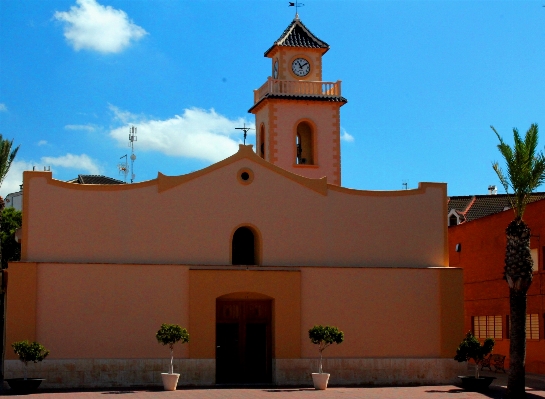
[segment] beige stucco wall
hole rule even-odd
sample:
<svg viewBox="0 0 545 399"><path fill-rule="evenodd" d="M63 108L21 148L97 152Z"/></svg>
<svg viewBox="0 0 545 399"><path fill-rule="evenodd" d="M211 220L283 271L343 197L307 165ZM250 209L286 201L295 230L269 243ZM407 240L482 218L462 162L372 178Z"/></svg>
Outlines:
<svg viewBox="0 0 545 399"><path fill-rule="evenodd" d="M97 358L107 359L128 358L160 358L169 356L169 349L157 343L155 334L162 323L178 324L188 327L188 266L95 264L15 263L10 265L14 278L8 288L8 314L7 343L27 339L39 341L51 351L50 359L74 359ZM33 269L37 270L35 288L35 312L28 312L24 298L18 292L26 287L19 277L27 276ZM187 345L177 345L176 356L187 357L188 351ZM15 359L13 351L6 351L7 359ZM32 323L35 321L35 337L26 331L32 331Z"/></svg>
<svg viewBox="0 0 545 399"><path fill-rule="evenodd" d="M176 346L176 358L215 359L215 307L217 298L229 294L266 296L273 300L273 356L278 359L316 358L319 354L308 338L308 329L317 324L335 325L345 332L345 343L328 348L324 355L330 358L451 358L463 331L462 270L454 268L371 268L305 267L290 269L267 268L211 269L181 265L151 265L12 263L9 271L13 274L8 291L8 312L7 343L27 339L39 341L51 351L50 359L151 359L168 357L168 349L156 343L155 334L161 323L177 323L189 329L190 344ZM27 295L23 296L26 278L34 274L35 308L28 308ZM13 352L7 351L8 359L15 359Z"/></svg>
<svg viewBox="0 0 545 399"><path fill-rule="evenodd" d="M231 238L235 228L243 224L250 224L258 230L262 240L261 264L278 266L291 265L390 267L423 267L447 265L446 237L446 184L423 183L420 189L388 192L372 192L344 189L326 184L325 180L308 179L289 173L262 160L248 147L241 147L241 151L228 159L193 174L177 177L161 176L157 180L124 186L98 186L76 185L52 180L50 172L24 172L24 197L22 259L26 261L54 262L182 264L230 265ZM249 168L253 173L253 183L243 186L236 177L240 168Z"/></svg>
<svg viewBox="0 0 545 399"><path fill-rule="evenodd" d="M345 333L345 342L340 345L333 345L324 352L325 357L338 358L433 358L442 357L451 358L455 352L457 342L463 334L463 311L443 312L444 307L453 306L462 309L461 302L462 298L461 269L436 268L432 269L360 268L302 268L301 273L301 338L302 358L310 358L318 356L316 348L308 339L308 330L316 324L335 325ZM449 279L453 288L447 292L441 286L441 279Z"/></svg>

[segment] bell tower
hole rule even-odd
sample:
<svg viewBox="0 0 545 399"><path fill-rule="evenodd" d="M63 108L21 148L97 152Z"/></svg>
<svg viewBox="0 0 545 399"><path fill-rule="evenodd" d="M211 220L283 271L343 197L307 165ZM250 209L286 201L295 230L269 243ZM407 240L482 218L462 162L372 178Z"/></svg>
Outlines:
<svg viewBox="0 0 545 399"><path fill-rule="evenodd" d="M261 87L254 91L254 104L249 111L256 116L256 150L258 155L270 162L289 171L310 178L320 178L326 176L329 183L341 185L340 148L340 109L347 101L341 94L341 81L331 82L322 82L322 57L329 49L329 45L312 34L297 16L264 55L271 59L271 75Z"/></svg>

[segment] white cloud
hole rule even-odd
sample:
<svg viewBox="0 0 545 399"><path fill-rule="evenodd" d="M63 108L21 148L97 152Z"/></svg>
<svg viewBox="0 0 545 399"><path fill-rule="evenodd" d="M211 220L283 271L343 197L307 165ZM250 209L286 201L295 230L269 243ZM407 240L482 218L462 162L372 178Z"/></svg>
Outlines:
<svg viewBox="0 0 545 399"><path fill-rule="evenodd" d="M41 140L37 142L37 145L40 146L46 145L48 142L45 140Z"/></svg>
<svg viewBox="0 0 545 399"><path fill-rule="evenodd" d="M117 120L121 121L125 126L111 130L110 134L120 145L127 146L130 125L136 126L138 130L137 134L138 140L137 151L148 150L157 151L169 156L193 158L214 162L221 160L237 152L242 135L241 131L234 128L242 127L245 122L248 126L254 127L252 123L242 118L230 119L217 113L214 109L206 110L195 108L185 109L182 115L176 115L170 119L162 120L148 119L142 116L137 116L125 111L120 110L114 106L110 106ZM248 133L255 134L255 130Z"/></svg>
<svg viewBox="0 0 545 399"><path fill-rule="evenodd" d="M4 199L7 194L20 191L20 185L23 183L22 178L22 173L27 170L32 170L33 165L36 165L31 162L14 160L11 165L10 169L3 182L0 189L0 194Z"/></svg>
<svg viewBox="0 0 545 399"><path fill-rule="evenodd" d="M55 167L71 169L78 169L82 174L86 173L93 174L101 174L102 172L96 161L85 154L79 155L73 155L69 153L64 156L56 157L42 157L39 162L20 160L15 159L12 163L9 171L1 185L0 194L4 199L7 194L19 191L19 186L23 183L23 179L22 175L24 171L32 171L34 167L38 171L42 171L46 167L51 166L51 172Z"/></svg>
<svg viewBox="0 0 545 399"><path fill-rule="evenodd" d="M92 132L96 130L94 126L87 124L89 125L66 125L64 128L67 130L84 130L90 132Z"/></svg>
<svg viewBox="0 0 545 399"><path fill-rule="evenodd" d="M7 108L5 104L4 103L0 103L0 112L7 112Z"/></svg>
<svg viewBox="0 0 545 399"><path fill-rule="evenodd" d="M98 165L97 162L85 154L75 155L68 153L66 155L58 157L42 157L42 163L47 166L56 166L64 168L74 169L78 169L90 174L102 174L101 169Z"/></svg>
<svg viewBox="0 0 545 399"><path fill-rule="evenodd" d="M344 128L341 128L342 133L340 139L346 142L354 142L354 137L347 132Z"/></svg>
<svg viewBox="0 0 545 399"><path fill-rule="evenodd" d="M71 7L70 11L64 12L57 11L54 15L56 19L65 23L64 31L64 35L67 40L73 47L77 51L84 49L97 51L103 53L117 53L122 51L134 41L141 39L147 32L142 28L133 23L125 12L121 10L117 10L110 6L105 6L101 5L95 0L76 0L77 5Z"/></svg>

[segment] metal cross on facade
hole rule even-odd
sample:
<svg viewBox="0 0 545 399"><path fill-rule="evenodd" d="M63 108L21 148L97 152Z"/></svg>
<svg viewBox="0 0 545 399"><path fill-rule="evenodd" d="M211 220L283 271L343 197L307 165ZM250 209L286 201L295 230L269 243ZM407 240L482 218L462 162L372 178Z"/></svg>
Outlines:
<svg viewBox="0 0 545 399"><path fill-rule="evenodd" d="M238 130L243 130L244 132L244 144L245 146L245 142L247 137L247 132L250 130L255 130L254 128L248 127L245 126L245 122L244 125L244 127L238 128L234 128Z"/></svg>

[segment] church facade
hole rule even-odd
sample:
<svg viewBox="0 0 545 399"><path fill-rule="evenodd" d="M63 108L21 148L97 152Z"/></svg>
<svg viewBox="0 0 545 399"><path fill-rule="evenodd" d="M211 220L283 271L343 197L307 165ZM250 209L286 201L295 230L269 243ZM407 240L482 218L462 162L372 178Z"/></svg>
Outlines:
<svg viewBox="0 0 545 399"><path fill-rule="evenodd" d="M465 367L451 359L463 334L463 282L461 269L448 267L446 183L420 183L417 189L398 191L366 191L341 187L340 152L340 107L345 104L340 82L321 82L322 56L330 46L316 37L297 17L264 55L271 58L271 76L254 94L254 103L250 110L256 117L256 147L241 145L237 154L197 172L178 176L159 174L154 180L128 185L80 185L53 180L51 172L24 172L22 261L9 264L7 343L25 339L39 341L52 352L44 362L31 366L31 374L47 378L44 387L88 387L160 385L160 373L167 370L169 351L156 343L155 334L161 323L177 323L189 330L190 343L175 347L175 372L181 373L179 385L270 383L281 385L310 384L318 363L319 354L308 338L308 330L316 324L335 325L345 333L345 342L325 350L324 371L331 373L330 384L371 384L444 383L453 381ZM6 378L20 375L22 364L7 350Z"/></svg>

